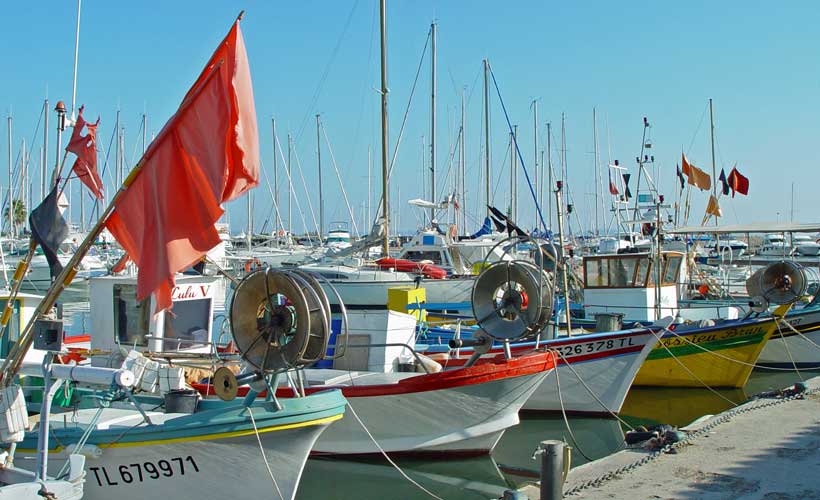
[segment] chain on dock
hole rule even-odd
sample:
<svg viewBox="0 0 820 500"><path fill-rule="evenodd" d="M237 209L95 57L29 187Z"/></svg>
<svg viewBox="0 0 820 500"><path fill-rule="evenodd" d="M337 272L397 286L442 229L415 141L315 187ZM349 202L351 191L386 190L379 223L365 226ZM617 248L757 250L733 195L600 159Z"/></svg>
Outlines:
<svg viewBox="0 0 820 500"><path fill-rule="evenodd" d="M608 472L594 479L586 481L564 492L565 496L577 495L585 489L597 487L610 480L646 464L667 453L675 453L677 449L689 443L694 439L705 434L721 424L727 422L736 416L756 410L771 407L789 401L803 399L807 396L820 392L820 387L809 390L805 390L774 399L758 399L747 404L727 411L714 418L708 423L694 431L688 432L684 438L674 443L669 444L658 450L651 452L642 458L630 464Z"/></svg>

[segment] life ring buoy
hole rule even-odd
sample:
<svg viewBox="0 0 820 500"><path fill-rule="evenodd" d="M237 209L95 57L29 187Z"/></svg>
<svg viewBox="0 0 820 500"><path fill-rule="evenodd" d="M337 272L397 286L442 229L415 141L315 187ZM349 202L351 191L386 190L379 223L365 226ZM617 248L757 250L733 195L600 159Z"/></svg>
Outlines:
<svg viewBox="0 0 820 500"><path fill-rule="evenodd" d="M447 272L442 268L432 264L426 264L404 259L386 258L381 258L376 261L376 265L382 269L394 269L397 271L414 273L423 275L425 277L433 279L442 279L447 276Z"/></svg>

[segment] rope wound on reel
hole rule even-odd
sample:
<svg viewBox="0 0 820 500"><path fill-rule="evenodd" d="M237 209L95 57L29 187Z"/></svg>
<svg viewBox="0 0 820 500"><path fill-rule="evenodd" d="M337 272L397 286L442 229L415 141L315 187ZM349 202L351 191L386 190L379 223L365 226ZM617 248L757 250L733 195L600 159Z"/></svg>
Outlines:
<svg viewBox="0 0 820 500"><path fill-rule="evenodd" d="M250 273L237 285L230 307L230 323L234 342L241 356L249 366L260 372L278 372L316 362L325 355L330 335L330 320L331 314L329 301L319 282L310 274L296 270L273 270L268 268Z"/></svg>
<svg viewBox="0 0 820 500"><path fill-rule="evenodd" d="M770 304L780 305L793 303L807 294L809 286L809 279L806 268L792 261L781 261L770 264L756 271L746 282L746 289L751 300L750 304L753 310L765 309L765 305Z"/></svg>
<svg viewBox="0 0 820 500"><path fill-rule="evenodd" d="M472 292L472 308L478 326L494 339L501 340L512 340L536 333L546 326L552 314L554 303L554 284L551 276L539 267L529 262L513 260L506 260L493 263L482 272L475 280Z"/></svg>

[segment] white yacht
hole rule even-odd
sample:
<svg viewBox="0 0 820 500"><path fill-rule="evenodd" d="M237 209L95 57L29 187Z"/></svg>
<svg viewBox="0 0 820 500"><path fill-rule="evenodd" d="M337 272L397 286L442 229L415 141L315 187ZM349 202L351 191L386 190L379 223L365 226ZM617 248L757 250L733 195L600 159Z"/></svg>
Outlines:
<svg viewBox="0 0 820 500"><path fill-rule="evenodd" d="M802 256L816 256L820 255L820 244L817 243L814 238L804 233L793 233L791 239L794 252Z"/></svg>
<svg viewBox="0 0 820 500"><path fill-rule="evenodd" d="M785 242L785 237L781 234L771 234L766 234L764 242L757 252L757 255L764 256L769 256L782 257L791 255L792 251L792 247Z"/></svg>

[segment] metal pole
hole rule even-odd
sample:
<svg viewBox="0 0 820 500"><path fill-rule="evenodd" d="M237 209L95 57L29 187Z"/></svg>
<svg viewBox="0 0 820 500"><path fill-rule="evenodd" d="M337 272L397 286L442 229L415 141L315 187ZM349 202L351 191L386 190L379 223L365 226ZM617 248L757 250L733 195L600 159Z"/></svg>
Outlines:
<svg viewBox="0 0 820 500"><path fill-rule="evenodd" d="M537 100L533 98L533 117L534 133L533 137L534 141L534 177L536 196L536 202L540 204L540 196L541 190L540 181L543 181L539 175L538 143L538 129L537 122L538 124L537 109ZM538 222L537 211L536 209L535 225L537 228Z"/></svg>
<svg viewBox="0 0 820 500"><path fill-rule="evenodd" d="M382 203L384 222L383 257L389 257L389 203L388 180L388 112L387 108L388 100L387 73L386 4L386 0L380 0L381 67L381 118L382 126L381 137L382 149L381 153L382 157L382 189L383 203Z"/></svg>
<svg viewBox="0 0 820 500"><path fill-rule="evenodd" d="M76 101L77 73L78 69L78 52L79 44L80 24L81 4L81 0L77 0L77 20L75 36L75 47L73 77L72 103L71 112L71 120L73 123L75 119Z"/></svg>
<svg viewBox="0 0 820 500"><path fill-rule="evenodd" d="M715 150L714 135L713 104L712 100L710 97L709 102L710 124L711 154L712 170L712 196L716 198L716 182L717 180L716 173ZM719 222L717 216L714 217L715 225L717 226ZM717 245L716 248L720 248Z"/></svg>
<svg viewBox="0 0 820 500"><path fill-rule="evenodd" d="M121 185L122 177L121 179L120 158L120 116L120 110L117 110L116 116L115 129L116 138L115 151L115 183L117 186Z"/></svg>
<svg viewBox="0 0 820 500"><path fill-rule="evenodd" d="M12 215L13 211L13 205L12 172L13 167L12 140L12 134L13 120L11 115L9 115L7 120L8 140L8 203L7 208L8 212L9 234L13 240L14 236L14 224Z"/></svg>
<svg viewBox="0 0 820 500"><path fill-rule="evenodd" d="M600 237L599 214L599 201L602 203L603 196L599 189L601 185L601 178L599 164L598 142L596 109L593 106L593 125L594 147L594 154L595 180L596 178L595 187L595 227L596 235Z"/></svg>
<svg viewBox="0 0 820 500"><path fill-rule="evenodd" d="M518 153L517 140L517 133L518 125L513 125L514 130L512 138L512 146L511 153L513 162L512 163L513 167L512 171L513 177L513 189L512 193L513 201L512 207L513 213L513 220L518 220L518 201L517 192L518 184L517 180L518 168L518 158L517 151Z"/></svg>
<svg viewBox="0 0 820 500"><path fill-rule="evenodd" d="M147 126L147 117L145 113L143 113L142 118L142 152L144 156L146 149Z"/></svg>
<svg viewBox="0 0 820 500"><path fill-rule="evenodd" d="M490 190L491 176L491 159L489 123L489 64L487 59L483 59L484 73L484 115L485 137L485 175L486 193L485 191L487 210L487 214L490 214L489 206L491 205Z"/></svg>
<svg viewBox="0 0 820 500"><path fill-rule="evenodd" d="M568 259L565 254L564 239L563 210L561 190L562 192L563 182L559 182L555 191L558 228L559 236L559 252L562 269L562 278L564 291L565 309L565 318L567 325L567 334L571 335L571 322L570 305L568 285Z"/></svg>
<svg viewBox="0 0 820 500"><path fill-rule="evenodd" d="M556 440L547 440L541 442L536 453L541 455L540 499L541 500L561 500L563 497L563 478L565 465L564 462L564 443Z"/></svg>
<svg viewBox="0 0 820 500"><path fill-rule="evenodd" d="M367 224L372 224L371 198L371 182L372 160L372 156L371 145L368 145L367 153L368 161L367 189L367 200L366 204L367 210Z"/></svg>
<svg viewBox="0 0 820 500"><path fill-rule="evenodd" d="M292 235L292 200L293 186L291 174L292 162L291 164L292 142L292 137L289 132L287 137L288 143L287 168L289 186L288 191L288 241L290 242Z"/></svg>
<svg viewBox="0 0 820 500"><path fill-rule="evenodd" d="M465 126L466 122L465 115L465 92L466 88L462 88L461 103L461 123L460 146L460 183L459 188L461 199L460 207L461 217L461 230L463 234L467 234L466 223L466 209L467 205L466 188L466 162L465 145L466 141L465 134Z"/></svg>
<svg viewBox="0 0 820 500"><path fill-rule="evenodd" d="M46 98L44 102L44 129L43 136L43 158L41 170L41 184L40 199L42 200L45 196L47 192L46 177L46 172L48 161L48 139L49 117L48 99Z"/></svg>
<svg viewBox="0 0 820 500"><path fill-rule="evenodd" d="M547 122L547 165L548 187L551 190L554 183L552 174L553 174L551 162L551 122ZM549 223L551 228L552 220L552 197L548 197L549 202L548 211Z"/></svg>
<svg viewBox="0 0 820 500"><path fill-rule="evenodd" d="M431 202L435 203L437 195L436 192L436 24L434 21L431 25L431 131L430 154L431 161L430 165L431 179ZM430 212L431 223L435 220L436 214L436 209L431 207Z"/></svg>
<svg viewBox="0 0 820 500"><path fill-rule="evenodd" d="M317 150L318 174L318 184L319 206L319 231L318 238L320 245L322 242L324 223L324 204L322 184L321 152L320 131L321 124L320 119L320 114L316 114Z"/></svg>
<svg viewBox="0 0 820 500"><path fill-rule="evenodd" d="M274 202L277 211L279 211L278 171L278 161L276 147L277 147L276 124L276 120L272 117L273 164ZM281 221L281 214L277 217L276 224L277 234L279 229L281 229L279 225ZM279 243L277 238L277 247Z"/></svg>

